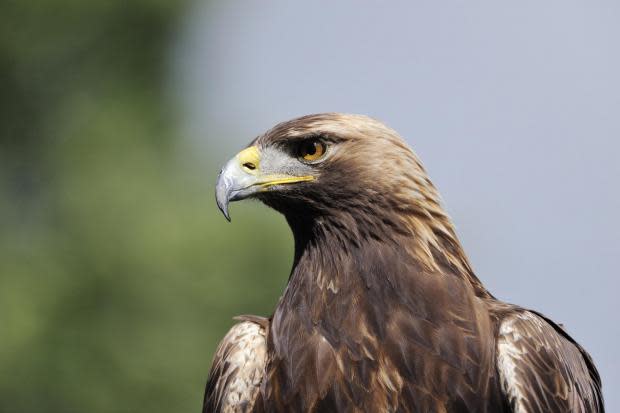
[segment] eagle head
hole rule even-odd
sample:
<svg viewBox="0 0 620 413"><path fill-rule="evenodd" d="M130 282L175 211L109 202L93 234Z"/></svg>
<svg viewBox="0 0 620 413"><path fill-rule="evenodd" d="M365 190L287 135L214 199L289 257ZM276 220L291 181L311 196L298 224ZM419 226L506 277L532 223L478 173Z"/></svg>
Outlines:
<svg viewBox="0 0 620 413"><path fill-rule="evenodd" d="M228 202L254 197L284 214L291 224L320 220L329 221L334 224L358 228L362 222L371 234L380 227L403 228L402 218L407 215L430 215L441 212L439 197L416 156L397 133L380 122L366 116L332 113L303 116L280 124L259 137L227 163L220 173L216 187L216 197L219 208L229 220Z"/></svg>

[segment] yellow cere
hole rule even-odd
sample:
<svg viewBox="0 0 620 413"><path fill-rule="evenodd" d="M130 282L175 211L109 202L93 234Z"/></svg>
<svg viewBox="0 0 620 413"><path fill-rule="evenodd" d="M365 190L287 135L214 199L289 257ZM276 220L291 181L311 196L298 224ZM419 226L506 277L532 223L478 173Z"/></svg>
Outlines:
<svg viewBox="0 0 620 413"><path fill-rule="evenodd" d="M258 148L254 145L243 150L237 154L237 158L240 164L244 169L252 171L254 173L258 172L260 161L260 154Z"/></svg>

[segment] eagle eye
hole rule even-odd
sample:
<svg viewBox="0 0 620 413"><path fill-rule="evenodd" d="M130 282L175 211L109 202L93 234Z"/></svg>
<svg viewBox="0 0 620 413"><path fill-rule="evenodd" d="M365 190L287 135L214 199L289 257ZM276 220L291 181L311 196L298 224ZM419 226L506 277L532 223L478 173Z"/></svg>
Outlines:
<svg viewBox="0 0 620 413"><path fill-rule="evenodd" d="M327 148L326 144L317 139L304 140L306 141L301 142L298 148L298 156L305 161L313 162L319 159L324 156Z"/></svg>

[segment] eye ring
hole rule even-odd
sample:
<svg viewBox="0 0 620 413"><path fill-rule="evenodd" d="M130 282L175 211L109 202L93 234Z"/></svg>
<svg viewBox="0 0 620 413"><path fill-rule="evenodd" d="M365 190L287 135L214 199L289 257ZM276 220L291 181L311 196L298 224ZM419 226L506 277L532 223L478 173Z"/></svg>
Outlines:
<svg viewBox="0 0 620 413"><path fill-rule="evenodd" d="M319 139L310 139L301 142L298 147L298 156L302 161L309 162L314 162L320 159L324 156L327 151L327 145Z"/></svg>

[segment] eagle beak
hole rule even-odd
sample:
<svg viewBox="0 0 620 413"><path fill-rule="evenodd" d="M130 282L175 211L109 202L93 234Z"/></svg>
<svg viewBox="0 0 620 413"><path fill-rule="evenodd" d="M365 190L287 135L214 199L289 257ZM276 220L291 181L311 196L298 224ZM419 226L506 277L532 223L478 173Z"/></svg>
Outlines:
<svg viewBox="0 0 620 413"><path fill-rule="evenodd" d="M259 149L254 145L243 150L230 160L226 164L221 170L216 183L216 201L219 208L229 222L230 216L228 210L229 202L245 199L257 193L264 192L268 190L274 186L313 180L315 176L294 176L283 174L262 174L260 166L261 157Z"/></svg>

